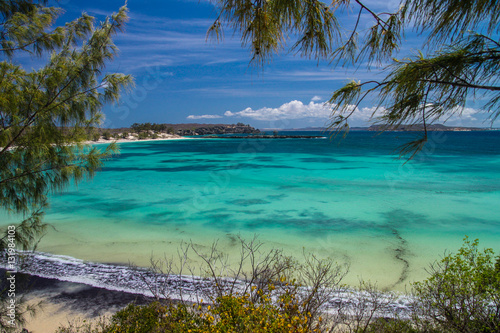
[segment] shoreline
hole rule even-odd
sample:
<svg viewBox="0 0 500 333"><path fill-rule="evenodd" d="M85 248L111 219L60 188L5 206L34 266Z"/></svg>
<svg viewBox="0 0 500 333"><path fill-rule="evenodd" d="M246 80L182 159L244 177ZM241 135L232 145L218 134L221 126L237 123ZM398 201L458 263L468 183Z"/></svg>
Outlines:
<svg viewBox="0 0 500 333"><path fill-rule="evenodd" d="M160 141L179 140L211 139L327 139L327 137L320 135L316 136L308 135L259 135L243 136L239 135L229 136L207 135L202 135L194 137L181 136L175 135L164 135L155 139L150 138L146 139L131 138L123 139L114 139L106 140L101 138L97 141L84 141L83 144L102 144L119 143L142 142Z"/></svg>
<svg viewBox="0 0 500 333"><path fill-rule="evenodd" d="M38 316L34 318L28 327L35 328L50 324L54 325L67 324L75 319L92 320L104 315L109 316L132 302L139 304L146 304L157 298L173 301L197 302L201 299L205 299L206 292L212 288L214 281L210 279L190 275L162 274L154 274L146 268L141 268L84 261L66 256L61 256L42 253L22 253L25 257L27 269L20 269L16 276L26 276L34 282L28 295L31 302L43 301L48 304L47 309ZM334 313L340 304L348 307L355 304L356 298L362 296L362 292L339 285L339 289L335 289L329 300L325 302L326 311ZM404 316L410 311L412 300L410 295L395 292L381 293L388 297L395 296L392 302L388 304L387 312L383 313L384 317L395 313ZM57 327L53 327L49 329L29 331L35 333L53 332ZM237 280L235 286L241 290L246 286L246 282ZM5 274L5 262L0 261L0 276ZM150 290L159 290L156 298Z"/></svg>

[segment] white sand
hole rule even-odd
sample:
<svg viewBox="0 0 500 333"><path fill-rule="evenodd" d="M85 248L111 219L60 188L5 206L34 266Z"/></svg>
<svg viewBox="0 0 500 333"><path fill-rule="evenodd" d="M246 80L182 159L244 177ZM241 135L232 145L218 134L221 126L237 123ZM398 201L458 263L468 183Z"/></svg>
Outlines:
<svg viewBox="0 0 500 333"><path fill-rule="evenodd" d="M117 143L134 142L142 142L155 141L176 140L180 140L193 139L191 138L184 137L182 136L169 134L161 133L159 135L158 133L158 138L154 139L151 138L147 139L139 140L137 136L132 136L132 135L127 138L123 138L117 139L106 140L101 137L98 141L86 141L83 143L90 144L107 144L115 142Z"/></svg>
<svg viewBox="0 0 500 333"><path fill-rule="evenodd" d="M66 304L62 303L57 304L50 301L48 297L39 296L32 299L27 303L32 304L36 304L41 301L43 305L39 308L35 317L28 319L28 323L24 327L31 333L54 333L59 327L67 327L71 324L79 326L88 323L93 323L98 321L101 317L92 317L87 313L74 311L68 308ZM111 312L105 314L102 318L105 316L112 316Z"/></svg>

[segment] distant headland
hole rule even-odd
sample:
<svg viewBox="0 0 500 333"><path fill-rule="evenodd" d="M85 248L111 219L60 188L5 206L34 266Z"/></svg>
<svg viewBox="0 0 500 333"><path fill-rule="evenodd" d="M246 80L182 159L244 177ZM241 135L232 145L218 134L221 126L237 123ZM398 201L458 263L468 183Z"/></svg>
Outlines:
<svg viewBox="0 0 500 333"><path fill-rule="evenodd" d="M124 141L153 140L160 139L177 139L189 136L223 135L226 134L257 134L261 131L244 123L230 124L197 124L193 123L185 124L167 124L145 123L134 123L128 128L94 128L88 134L88 140L91 142Z"/></svg>
<svg viewBox="0 0 500 333"><path fill-rule="evenodd" d="M154 140L159 139L178 139L187 137L200 136L208 138L267 138L272 139L295 138L317 138L323 135L303 135L298 134L288 135L282 132L322 132L321 134L331 131L330 129L322 127L316 127L285 129L263 129L262 131L247 124L240 123L234 124L200 124L196 123L176 124L135 123L128 128L115 128L111 129L99 128L95 128L87 134L89 142L105 142L117 140L122 141ZM392 126L382 125L373 125L369 127L351 127L349 131L371 131L375 132L390 131L408 131L419 132L424 131L424 126L421 124ZM457 132L480 131L499 130L487 128L447 126L439 124L427 125L427 131L453 131ZM273 131L273 135L268 133Z"/></svg>

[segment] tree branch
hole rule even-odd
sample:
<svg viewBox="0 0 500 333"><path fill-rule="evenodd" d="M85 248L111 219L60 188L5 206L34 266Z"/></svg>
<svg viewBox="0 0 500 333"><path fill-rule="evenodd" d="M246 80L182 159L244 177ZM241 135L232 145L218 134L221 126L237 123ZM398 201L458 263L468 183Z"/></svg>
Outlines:
<svg viewBox="0 0 500 333"><path fill-rule="evenodd" d="M49 34L43 34L42 36L37 38L30 42L26 44L10 48L4 48L0 49L0 52L12 52L22 50L24 50L30 53L32 53L30 51L26 50L25 49L25 48L44 40L44 39L48 39Z"/></svg>
<svg viewBox="0 0 500 333"><path fill-rule="evenodd" d="M356 3L361 6L361 8L367 11L374 17L377 22L377 24L381 26L383 28L381 29L387 30L386 28L388 25L388 23L382 19L381 19L379 15L378 15L365 5L360 1L359 0L355 0ZM382 23L384 24L379 24Z"/></svg>
<svg viewBox="0 0 500 333"><path fill-rule="evenodd" d="M420 79L417 81L421 82L425 82L437 84L448 85L457 87L461 87L475 89L479 89L493 91L500 91L500 87L494 86L489 86L473 84L465 83L454 82L438 80L424 79Z"/></svg>

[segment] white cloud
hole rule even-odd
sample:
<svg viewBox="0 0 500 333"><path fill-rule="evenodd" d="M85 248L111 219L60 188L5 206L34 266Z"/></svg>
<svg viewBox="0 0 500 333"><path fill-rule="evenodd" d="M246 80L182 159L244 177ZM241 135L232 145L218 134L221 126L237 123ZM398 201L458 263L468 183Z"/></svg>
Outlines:
<svg viewBox="0 0 500 333"><path fill-rule="evenodd" d="M369 122L374 119L383 115L386 111L386 109L382 107L364 107L361 109L357 108L356 110L350 118L352 121L356 121Z"/></svg>
<svg viewBox="0 0 500 333"><path fill-rule="evenodd" d="M226 111L224 115L228 117L235 117L235 116L251 118L257 120L272 121L288 119L288 120L308 118L325 119L329 119L332 114L332 105L328 103L315 103L315 101L321 100L321 97L315 96L309 104L304 104L300 101L295 100L284 104L277 108L273 108L265 107L260 109L254 110L250 107L238 112ZM364 123L368 122L373 118L383 115L386 109L373 107L369 108L365 107L361 109L357 108L351 116L350 119L357 123Z"/></svg>
<svg viewBox="0 0 500 333"><path fill-rule="evenodd" d="M314 96L311 100L311 101L316 102L323 100L323 98L319 96Z"/></svg>
<svg viewBox="0 0 500 333"><path fill-rule="evenodd" d="M222 116L218 115L198 115L200 116L194 115L190 115L186 118L189 119L216 119L223 118Z"/></svg>
<svg viewBox="0 0 500 333"><path fill-rule="evenodd" d="M272 108L266 107L255 110L249 107L241 111L237 112L226 111L224 116L232 117L234 116L251 118L256 120L267 121L273 121L287 119L316 118L328 119L331 114L331 106L323 103L316 103L312 101L308 104L304 104L300 101L294 100L284 104L277 108Z"/></svg>
<svg viewBox="0 0 500 333"><path fill-rule="evenodd" d="M297 100L294 100L275 108L265 107L255 110L250 107L237 112L227 111L224 114L225 117L248 118L257 121L292 121L296 120L304 124L304 121L315 122L320 126L330 119L332 114L332 105L328 103L317 103L313 101L307 104ZM484 126L484 117L481 117L482 110L470 108L464 108L460 110L452 110L457 113L449 117L445 124L452 126ZM383 107L366 107L354 109L354 105L350 107L355 111L350 115L349 122L351 126L370 126L376 118L384 115L387 110ZM214 119L223 118L223 116L217 115L205 115L197 116L191 115L187 119ZM319 96L315 96L313 100L320 100ZM447 119L443 118L438 123L444 122ZM343 115L348 115L348 112Z"/></svg>
<svg viewBox="0 0 500 333"><path fill-rule="evenodd" d="M449 112L449 117L447 121L453 122L462 121L475 121L477 120L476 115L482 111L472 108L457 108L459 107L455 108Z"/></svg>
<svg viewBox="0 0 500 333"><path fill-rule="evenodd" d="M449 126L480 127L489 127L493 125L488 116L491 116L491 112L487 112L481 109L477 109L468 107L461 108L457 107L448 112L445 116L441 117L440 122L444 122L444 124Z"/></svg>
<svg viewBox="0 0 500 333"><path fill-rule="evenodd" d="M279 71L273 72L273 78L288 81L312 82L329 81L336 82L343 86L349 81L354 80L360 80L364 81L380 79L381 81L384 77L384 71L372 71L368 69L366 65L362 64L359 68L337 68L334 72L330 69L299 70ZM384 67L382 66L376 67L381 69Z"/></svg>

